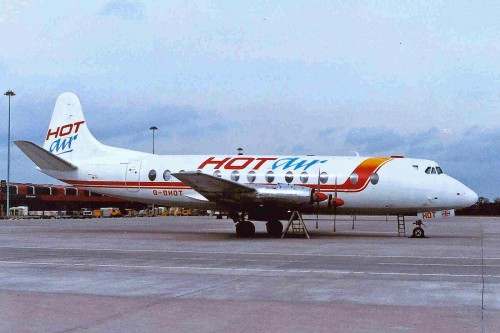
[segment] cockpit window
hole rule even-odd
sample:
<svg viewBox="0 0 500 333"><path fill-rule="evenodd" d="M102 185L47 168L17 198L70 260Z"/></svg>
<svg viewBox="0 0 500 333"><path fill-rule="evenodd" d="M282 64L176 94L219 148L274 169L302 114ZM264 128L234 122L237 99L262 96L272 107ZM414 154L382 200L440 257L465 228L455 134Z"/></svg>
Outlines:
<svg viewBox="0 0 500 333"><path fill-rule="evenodd" d="M434 167L430 167L430 166L426 168L425 171L426 174L441 174L443 173L442 169L438 166Z"/></svg>

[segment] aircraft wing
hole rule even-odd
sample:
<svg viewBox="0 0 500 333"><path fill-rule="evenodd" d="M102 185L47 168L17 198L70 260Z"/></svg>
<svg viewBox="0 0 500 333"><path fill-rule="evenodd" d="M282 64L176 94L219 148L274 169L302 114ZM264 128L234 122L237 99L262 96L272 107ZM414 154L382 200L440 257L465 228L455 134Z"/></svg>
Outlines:
<svg viewBox="0 0 500 333"><path fill-rule="evenodd" d="M189 186L211 201L220 202L238 202L241 194L252 193L256 191L255 189L238 183L198 172L185 172L183 173L173 173L173 176Z"/></svg>

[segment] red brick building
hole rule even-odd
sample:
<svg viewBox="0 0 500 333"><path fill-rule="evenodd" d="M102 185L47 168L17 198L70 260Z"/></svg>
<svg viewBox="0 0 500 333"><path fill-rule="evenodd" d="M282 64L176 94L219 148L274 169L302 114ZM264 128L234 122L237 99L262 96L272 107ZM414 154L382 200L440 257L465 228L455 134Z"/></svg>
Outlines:
<svg viewBox="0 0 500 333"><path fill-rule="evenodd" d="M104 207L117 207L123 212L128 208L139 210L147 207L147 204L109 197L79 188L63 185L41 184L32 184L10 183L10 207L24 206L28 206L30 210L34 210L41 211L45 210L70 211L78 211L82 208L98 209ZM6 188L0 189L0 216L5 215L6 203Z"/></svg>

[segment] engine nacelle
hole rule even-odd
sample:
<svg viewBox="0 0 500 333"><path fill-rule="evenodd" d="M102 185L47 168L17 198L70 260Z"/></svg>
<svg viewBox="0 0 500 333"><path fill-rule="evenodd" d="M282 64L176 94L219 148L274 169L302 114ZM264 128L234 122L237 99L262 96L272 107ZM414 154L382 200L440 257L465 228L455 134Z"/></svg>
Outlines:
<svg viewBox="0 0 500 333"><path fill-rule="evenodd" d="M274 186L255 186L256 192L251 194L245 195L244 200L260 204L264 204L272 206L282 206L291 207L311 204L313 202L315 190L310 188L296 185L279 184Z"/></svg>

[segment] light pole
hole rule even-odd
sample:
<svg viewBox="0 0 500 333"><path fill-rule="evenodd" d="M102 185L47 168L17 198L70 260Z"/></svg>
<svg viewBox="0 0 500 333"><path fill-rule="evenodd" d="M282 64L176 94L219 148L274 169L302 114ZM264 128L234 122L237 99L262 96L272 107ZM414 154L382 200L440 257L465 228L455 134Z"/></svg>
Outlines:
<svg viewBox="0 0 500 333"><path fill-rule="evenodd" d="M158 130L158 127L154 126L151 126L150 129L153 133L153 147L152 145L153 150L153 154L155 154L155 131ZM151 216L155 216L155 207L154 202L151 206L151 210L150 214Z"/></svg>
<svg viewBox="0 0 500 333"><path fill-rule="evenodd" d="M10 216L10 140L11 142L10 135L10 126L11 122L10 117L10 113L11 97L15 96L15 94L13 91L9 90L4 95L8 96L9 103L8 110L8 137L7 170L7 181L6 185L7 189L6 208L6 215L8 219Z"/></svg>
<svg viewBox="0 0 500 333"><path fill-rule="evenodd" d="M150 127L150 131L151 129L153 133L153 154L155 154L155 131L159 129L155 126L151 126L153 127Z"/></svg>

